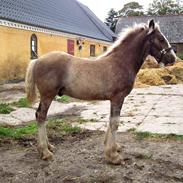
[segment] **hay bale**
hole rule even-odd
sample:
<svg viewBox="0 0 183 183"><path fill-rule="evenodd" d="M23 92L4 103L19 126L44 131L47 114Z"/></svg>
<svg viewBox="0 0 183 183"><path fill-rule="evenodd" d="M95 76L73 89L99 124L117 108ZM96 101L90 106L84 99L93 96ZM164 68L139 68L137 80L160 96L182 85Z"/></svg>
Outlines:
<svg viewBox="0 0 183 183"><path fill-rule="evenodd" d="M178 83L183 83L183 63L181 60L180 62L176 62L173 66L171 66L168 68L171 74L175 76L178 81Z"/></svg>
<svg viewBox="0 0 183 183"><path fill-rule="evenodd" d="M175 78L175 74L174 76L169 69L165 67L157 69L156 68L156 72L161 78L165 83L166 84L177 84L178 82L176 76Z"/></svg>
<svg viewBox="0 0 183 183"><path fill-rule="evenodd" d="M159 68L158 62L157 62L155 58L149 55L149 57L148 55L141 68L141 69L152 68Z"/></svg>
<svg viewBox="0 0 183 183"><path fill-rule="evenodd" d="M137 88L145 88L149 87L149 85L141 83L140 81L135 81L134 87Z"/></svg>
<svg viewBox="0 0 183 183"><path fill-rule="evenodd" d="M158 68L157 69L157 65L152 65L148 63L153 63L152 58L151 56L149 61L147 58L147 63L144 64L143 69L140 70L137 76L135 83L135 87L144 87L156 85L155 86L159 85L183 83L183 62L179 60L172 66ZM156 68L154 68L155 66Z"/></svg>
<svg viewBox="0 0 183 183"><path fill-rule="evenodd" d="M136 80L135 87L143 87L143 84L145 87L150 86L154 86L170 84L177 84L178 82L178 81L175 75L171 74L171 73L168 69L164 68L154 68L150 69L144 69L140 70L137 76Z"/></svg>
<svg viewBox="0 0 183 183"><path fill-rule="evenodd" d="M158 73L160 72L157 72L157 69L144 69L140 70L137 76L136 81L136 82L140 82L140 83L152 86L153 85L157 86L158 85L164 85L166 84L159 74Z"/></svg>
<svg viewBox="0 0 183 183"><path fill-rule="evenodd" d="M161 76L161 77L164 81L166 84L178 84L178 82L177 78L173 75L172 75L168 74L170 75Z"/></svg>

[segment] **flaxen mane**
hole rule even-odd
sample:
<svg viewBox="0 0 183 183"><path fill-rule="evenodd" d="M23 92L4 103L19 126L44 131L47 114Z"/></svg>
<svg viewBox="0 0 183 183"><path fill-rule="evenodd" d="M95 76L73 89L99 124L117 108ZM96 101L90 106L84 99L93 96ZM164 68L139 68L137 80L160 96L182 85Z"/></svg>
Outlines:
<svg viewBox="0 0 183 183"><path fill-rule="evenodd" d="M112 46L103 54L98 57L99 58L104 57L109 55L115 50L120 46L118 45L120 45L124 44L130 40L135 36L136 36L137 33L143 31L144 29L148 29L149 28L145 25L147 24L135 24L134 26L126 28L121 31L121 33L119 33L119 37L118 38Z"/></svg>

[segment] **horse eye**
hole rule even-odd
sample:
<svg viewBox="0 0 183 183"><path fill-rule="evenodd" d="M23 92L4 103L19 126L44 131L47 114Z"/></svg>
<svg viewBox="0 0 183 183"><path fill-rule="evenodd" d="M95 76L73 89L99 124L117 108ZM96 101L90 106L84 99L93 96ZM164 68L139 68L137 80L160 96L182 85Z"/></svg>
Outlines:
<svg viewBox="0 0 183 183"><path fill-rule="evenodd" d="M164 39L160 39L160 42L163 43L164 41Z"/></svg>

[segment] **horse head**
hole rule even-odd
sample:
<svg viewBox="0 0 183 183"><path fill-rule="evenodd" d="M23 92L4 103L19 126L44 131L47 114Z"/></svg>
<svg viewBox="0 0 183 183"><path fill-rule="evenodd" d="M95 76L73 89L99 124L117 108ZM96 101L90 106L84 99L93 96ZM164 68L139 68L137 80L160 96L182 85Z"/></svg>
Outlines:
<svg viewBox="0 0 183 183"><path fill-rule="evenodd" d="M154 20L152 20L149 22L148 33L148 37L147 35L148 43L148 48L149 54L155 58L159 64L165 65L173 64L176 60L176 56L174 51L167 39L163 34L160 29L158 25L154 23Z"/></svg>

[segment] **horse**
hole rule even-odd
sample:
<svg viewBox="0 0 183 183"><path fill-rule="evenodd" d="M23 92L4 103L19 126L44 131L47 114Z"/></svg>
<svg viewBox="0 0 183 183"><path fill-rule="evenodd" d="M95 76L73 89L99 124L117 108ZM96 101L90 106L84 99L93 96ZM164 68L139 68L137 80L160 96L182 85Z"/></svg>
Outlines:
<svg viewBox="0 0 183 183"><path fill-rule="evenodd" d="M110 116L108 128L105 135L104 146L104 155L107 162L113 164L119 164L122 162L122 158L119 152L119 146L116 142L116 134L120 120L120 112L125 98L132 90L136 76L145 59L149 55L154 56L158 63L172 64L176 61L176 56L169 42L160 30L160 26L152 19L147 24L138 24L125 31L106 53L93 59L89 58L81 58L59 51L50 52L37 59L30 62L27 69L25 81L27 96L28 100L33 103L36 98L36 90L38 89L40 96L40 102L36 113L36 117L38 128L38 150L41 155L43 160L48 160L52 158L54 146L49 143L47 135L45 121L50 104L56 95L60 96L65 95L84 100L110 100Z"/></svg>

